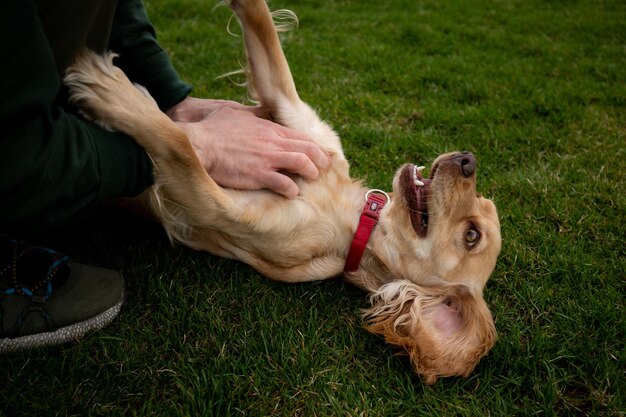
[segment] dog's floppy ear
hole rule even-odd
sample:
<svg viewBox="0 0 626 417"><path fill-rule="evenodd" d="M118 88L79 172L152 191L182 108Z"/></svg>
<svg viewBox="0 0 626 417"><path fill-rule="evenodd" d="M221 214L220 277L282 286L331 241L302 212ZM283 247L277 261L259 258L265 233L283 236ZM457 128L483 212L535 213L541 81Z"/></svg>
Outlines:
<svg viewBox="0 0 626 417"><path fill-rule="evenodd" d="M372 307L364 311L364 317L368 323L368 330L376 334L382 335L388 343L406 350L417 373L429 384L435 383L438 377L447 376L467 376L495 343L496 333L492 316L482 297L472 295L467 287L459 285L425 287L416 285L407 280L396 280L383 285L371 294L370 299Z"/></svg>

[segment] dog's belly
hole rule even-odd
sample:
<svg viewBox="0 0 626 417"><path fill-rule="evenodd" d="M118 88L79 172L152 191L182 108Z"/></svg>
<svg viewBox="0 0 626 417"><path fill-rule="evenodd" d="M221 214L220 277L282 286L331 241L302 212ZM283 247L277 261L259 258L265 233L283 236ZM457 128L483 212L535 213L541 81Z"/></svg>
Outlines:
<svg viewBox="0 0 626 417"><path fill-rule="evenodd" d="M196 227L193 232L194 247L220 256L243 261L270 278L291 282L332 277L341 273L345 255L362 207L362 186L354 181L339 180L332 169L322 175L318 181L308 182L297 180L301 193L295 199L288 199L269 191L245 191L226 189L225 191L239 209L235 223L221 228L208 228Z"/></svg>

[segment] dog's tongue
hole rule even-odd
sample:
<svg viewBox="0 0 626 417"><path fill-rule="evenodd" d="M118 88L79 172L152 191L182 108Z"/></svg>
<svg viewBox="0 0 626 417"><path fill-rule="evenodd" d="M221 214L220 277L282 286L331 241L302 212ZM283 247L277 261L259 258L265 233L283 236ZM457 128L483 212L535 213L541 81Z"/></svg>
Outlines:
<svg viewBox="0 0 626 417"><path fill-rule="evenodd" d="M427 213L428 209L427 204L427 199L429 192L432 179L424 179L421 181L425 184L422 186L416 186L416 190L418 205L418 209L423 212Z"/></svg>

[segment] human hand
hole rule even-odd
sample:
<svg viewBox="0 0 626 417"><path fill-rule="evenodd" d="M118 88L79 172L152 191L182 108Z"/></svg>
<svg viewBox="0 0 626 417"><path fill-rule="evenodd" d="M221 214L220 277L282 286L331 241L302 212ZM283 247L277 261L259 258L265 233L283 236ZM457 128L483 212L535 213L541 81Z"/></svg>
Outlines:
<svg viewBox="0 0 626 417"><path fill-rule="evenodd" d="M208 173L218 184L226 187L251 190L265 188L272 190L289 198L297 197L299 190L297 185L284 171L299 175L307 181L318 179L320 169L324 171L330 164L330 158L311 138L304 134L264 119L263 110L259 107L244 106L235 102L220 100L205 100L189 97L166 112L187 134L191 143Z"/></svg>

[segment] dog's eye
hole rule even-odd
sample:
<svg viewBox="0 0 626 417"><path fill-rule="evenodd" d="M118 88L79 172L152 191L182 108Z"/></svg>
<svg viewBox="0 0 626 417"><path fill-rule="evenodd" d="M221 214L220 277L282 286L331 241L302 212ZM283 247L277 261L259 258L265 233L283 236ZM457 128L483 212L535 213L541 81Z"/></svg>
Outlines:
<svg viewBox="0 0 626 417"><path fill-rule="evenodd" d="M477 229L473 225L467 230L465 239L467 244L468 248L471 248L476 245L476 244L480 239L480 234Z"/></svg>

